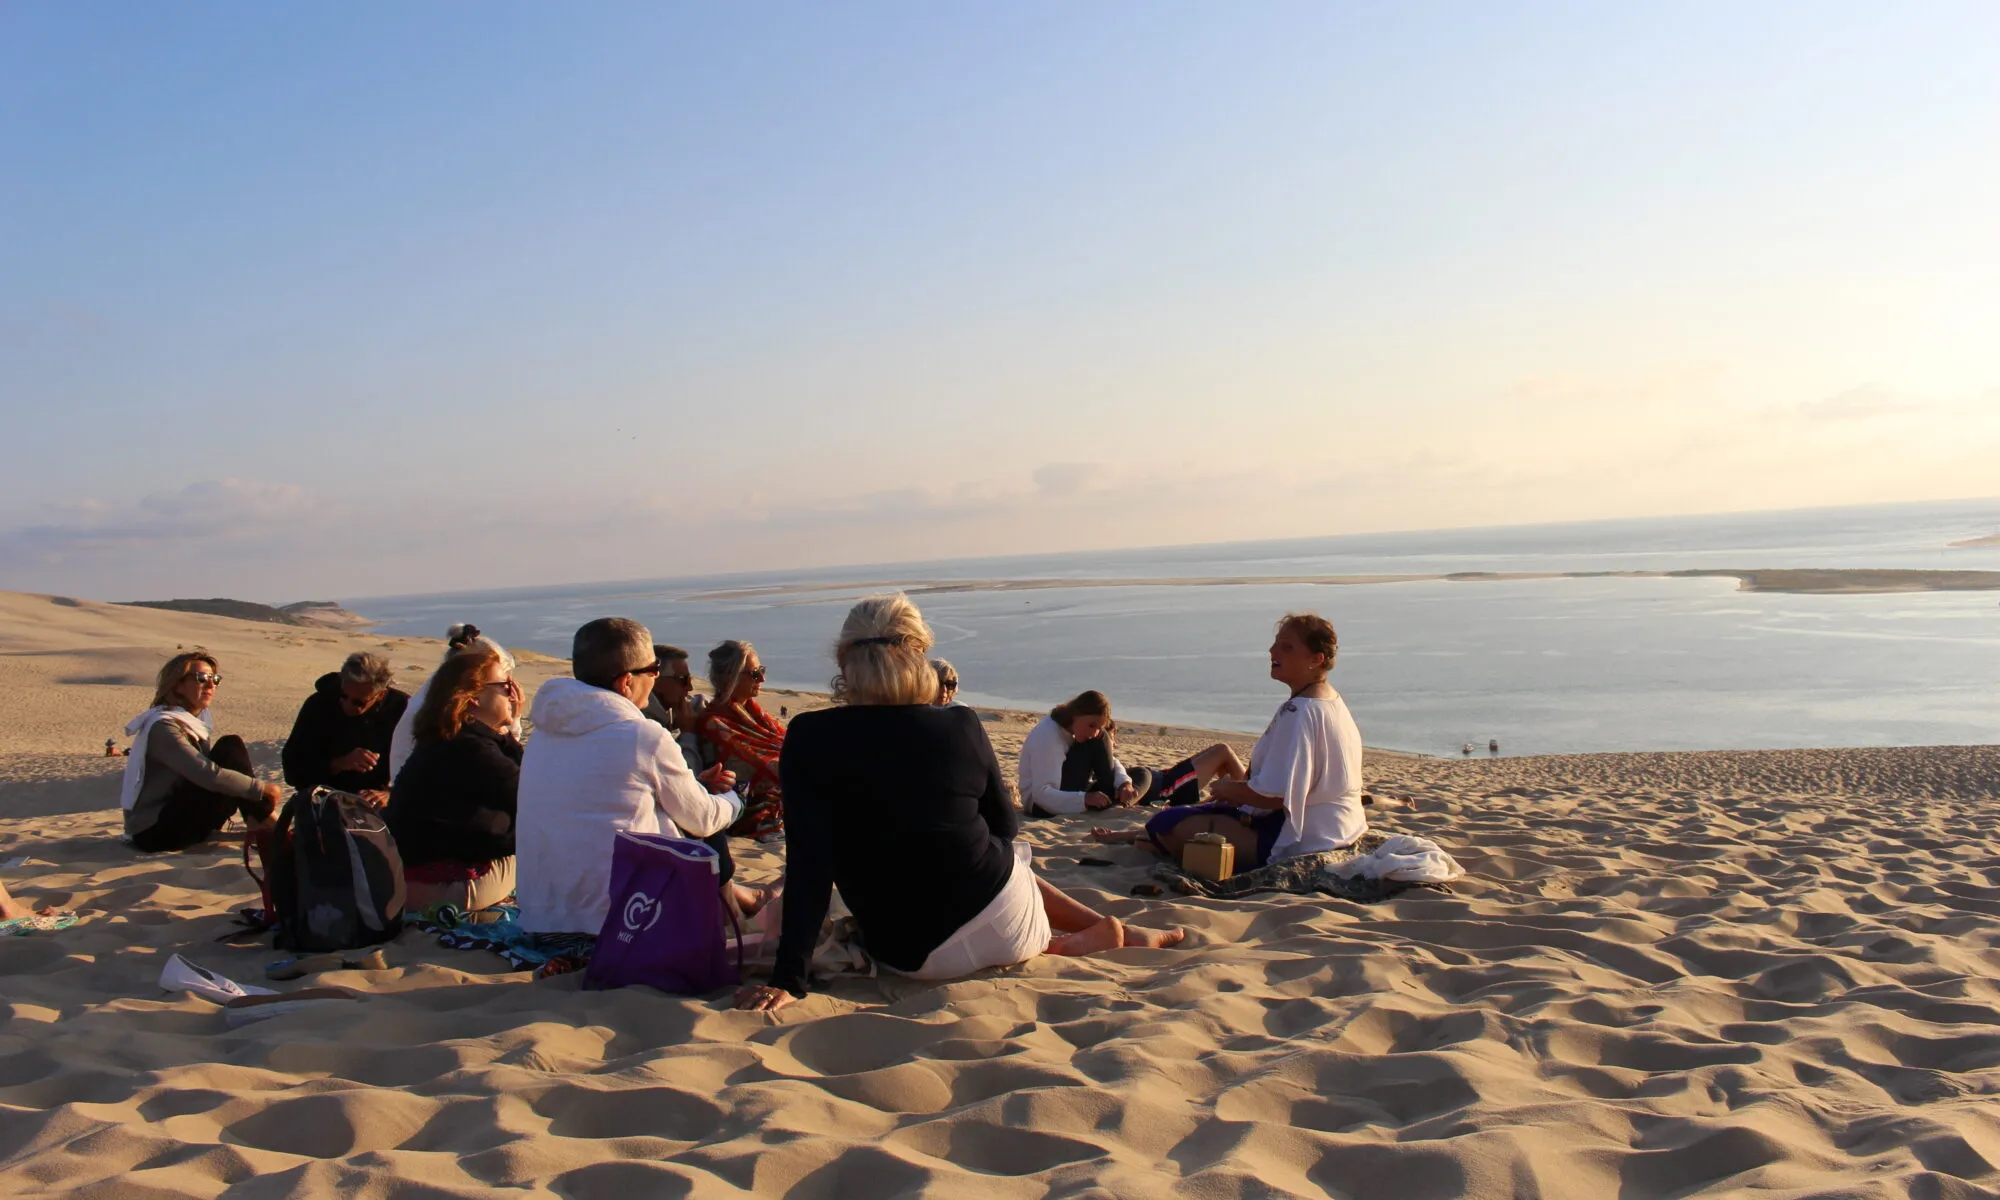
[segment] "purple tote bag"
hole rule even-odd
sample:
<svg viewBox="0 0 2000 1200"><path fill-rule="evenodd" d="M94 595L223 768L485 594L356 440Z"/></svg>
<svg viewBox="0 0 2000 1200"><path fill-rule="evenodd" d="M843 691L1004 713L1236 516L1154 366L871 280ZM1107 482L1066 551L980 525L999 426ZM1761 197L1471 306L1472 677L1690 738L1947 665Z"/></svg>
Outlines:
<svg viewBox="0 0 2000 1200"><path fill-rule="evenodd" d="M671 993L702 994L738 983L740 964L729 963L723 924L726 915L719 891L720 863L716 851L700 841L620 830L615 839L609 896L610 906L584 979L584 987L597 990L642 983Z"/></svg>

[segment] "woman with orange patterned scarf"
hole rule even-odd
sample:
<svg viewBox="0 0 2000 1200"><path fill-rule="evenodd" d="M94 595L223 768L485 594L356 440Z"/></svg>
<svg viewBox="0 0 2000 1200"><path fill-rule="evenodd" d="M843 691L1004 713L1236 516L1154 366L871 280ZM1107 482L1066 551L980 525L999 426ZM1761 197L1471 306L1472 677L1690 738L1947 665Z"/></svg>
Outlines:
<svg viewBox="0 0 2000 1200"><path fill-rule="evenodd" d="M783 724L756 702L766 675L752 644L734 640L721 643L709 652L709 678L715 697L694 723L697 734L716 749L719 762L737 774L745 800L744 815L728 832L766 842L783 834L783 812L778 765L786 730Z"/></svg>

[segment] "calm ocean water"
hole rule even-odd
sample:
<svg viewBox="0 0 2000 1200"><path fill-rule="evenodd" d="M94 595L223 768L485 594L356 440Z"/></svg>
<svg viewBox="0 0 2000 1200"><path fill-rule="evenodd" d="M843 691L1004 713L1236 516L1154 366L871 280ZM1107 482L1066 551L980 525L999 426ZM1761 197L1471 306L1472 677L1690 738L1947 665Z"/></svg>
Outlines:
<svg viewBox="0 0 2000 1200"><path fill-rule="evenodd" d="M1366 585L1087 586L1025 591L968 591L918 596L972 703L1039 709L1088 686L1110 693L1121 720L1259 731L1284 695L1266 676L1265 648L1279 613L1312 608L1334 620L1342 646L1334 677L1370 745L1444 754L1498 737L1506 754L1626 750L1989 743L2000 741L2000 592L1811 596L1738 592L1735 579L1590 579L1370 584ZM2000 547L1950 548L1949 542L2000 532L2000 499L1845 509L1375 535L889 565L347 601L387 632L438 637L450 622L469 619L508 644L566 656L572 630L593 616L628 615L697 655L725 637L753 640L778 686L824 689L832 670L829 647L849 603L884 580L1181 578L1806 567L2000 569ZM803 592L797 586L838 581L859 586ZM709 593L753 588L755 596L717 597Z"/></svg>

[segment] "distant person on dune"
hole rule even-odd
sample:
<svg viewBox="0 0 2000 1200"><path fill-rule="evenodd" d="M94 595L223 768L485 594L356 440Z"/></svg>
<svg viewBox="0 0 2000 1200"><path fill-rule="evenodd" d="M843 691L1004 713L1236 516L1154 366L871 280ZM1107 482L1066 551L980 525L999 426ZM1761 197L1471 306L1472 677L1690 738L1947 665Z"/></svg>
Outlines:
<svg viewBox="0 0 2000 1200"><path fill-rule="evenodd" d="M572 641L572 678L553 678L540 686L530 715L535 734L526 743L519 782L516 829L517 893L522 928L539 933L597 933L607 914L615 837L620 830L700 839L727 828L741 816L742 804L732 792L735 777L721 767L696 778L670 733L641 713L661 664L653 655L651 634L642 624L623 618L599 618L580 627Z"/></svg>
<svg viewBox="0 0 2000 1200"><path fill-rule="evenodd" d="M982 722L970 709L935 705L937 679L926 658L933 633L906 595L865 598L849 612L836 646L835 708L805 713L793 723L782 752L781 772L788 815L785 910L771 984L746 986L737 995L739 1009L780 1009L806 994L808 965L835 885L854 915L873 958L892 970L926 980L954 979L981 969L1018 963L1041 954L1082 955L1122 947L1165 947L1182 941L1183 930L1140 929L1093 910L1034 875L1031 848L1016 840L1019 821Z"/></svg>
<svg viewBox="0 0 2000 1200"><path fill-rule="evenodd" d="M696 731L715 751L718 760L745 782L742 791L745 798L744 815L729 832L761 841L773 840L784 832L784 807L778 765L787 727L756 701L767 675L754 647L747 642L731 640L719 644L708 653L709 679L715 696L695 720Z"/></svg>
<svg viewBox="0 0 2000 1200"><path fill-rule="evenodd" d="M278 784L257 781L244 740L234 734L215 739L206 716L222 680L216 658L204 651L190 651L171 657L158 673L152 706L129 722L125 732L133 739L131 755L126 760L121 795L126 839L144 853L180 850L204 842L237 813L252 829L268 825L283 794Z"/></svg>
<svg viewBox="0 0 2000 1200"><path fill-rule="evenodd" d="M1368 830L1361 792L1362 745L1360 735L1341 697L1326 683L1338 648L1333 626L1315 613L1294 613L1280 620L1270 651L1270 676L1292 691L1254 747L1247 779L1220 779L1209 788L1210 802L1190 809L1169 809L1149 821L1144 832L1095 830L1096 840L1108 843L1145 841L1174 856L1194 832L1217 831L1236 844L1240 860L1255 865L1343 848L1358 840Z"/></svg>
<svg viewBox="0 0 2000 1200"><path fill-rule="evenodd" d="M413 725L415 714L424 702L429 685L427 680L409 699L394 729L389 752L389 775L392 780L398 776L416 745ZM483 634L476 625L466 623L451 625L447 632L446 649L443 659L447 660L454 654L469 647L482 646L498 653L510 674L517 665L511 654L497 642ZM516 728L508 731L519 740L522 730Z"/></svg>
<svg viewBox="0 0 2000 1200"><path fill-rule="evenodd" d="M348 656L339 670L318 678L313 694L304 701L281 751L285 781L299 792L322 786L355 794L379 809L387 802L391 776L388 758L394 731L409 704L410 696L395 687L390 663L376 652L357 652Z"/></svg>
<svg viewBox="0 0 2000 1200"><path fill-rule="evenodd" d="M1130 773L1115 756L1112 740L1115 730L1110 701L1102 692L1088 690L1053 708L1027 735L1018 759L1017 780L1022 807L1032 816L1066 815L1138 803L1151 789L1154 774L1145 768Z"/></svg>

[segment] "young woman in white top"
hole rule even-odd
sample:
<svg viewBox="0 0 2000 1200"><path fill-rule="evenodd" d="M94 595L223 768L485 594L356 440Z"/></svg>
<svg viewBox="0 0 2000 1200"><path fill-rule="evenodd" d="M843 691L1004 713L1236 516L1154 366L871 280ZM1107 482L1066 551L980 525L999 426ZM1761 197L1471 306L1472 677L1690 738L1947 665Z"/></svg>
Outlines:
<svg viewBox="0 0 2000 1200"><path fill-rule="evenodd" d="M1334 850L1355 843L1368 829L1362 802L1362 739L1344 702L1327 681L1338 648L1332 624L1315 613L1293 613L1280 620L1270 651L1270 676L1292 691L1254 747L1247 780L1218 780L1210 787L1210 799L1262 810L1283 810L1286 818L1268 857L1271 861Z"/></svg>
<svg viewBox="0 0 2000 1200"><path fill-rule="evenodd" d="M1129 773L1112 751L1111 735L1115 727L1108 698L1093 689L1057 706L1029 732L1020 752L1017 777L1021 804L1030 816L1061 815L1138 803L1151 789L1152 771L1143 768Z"/></svg>

